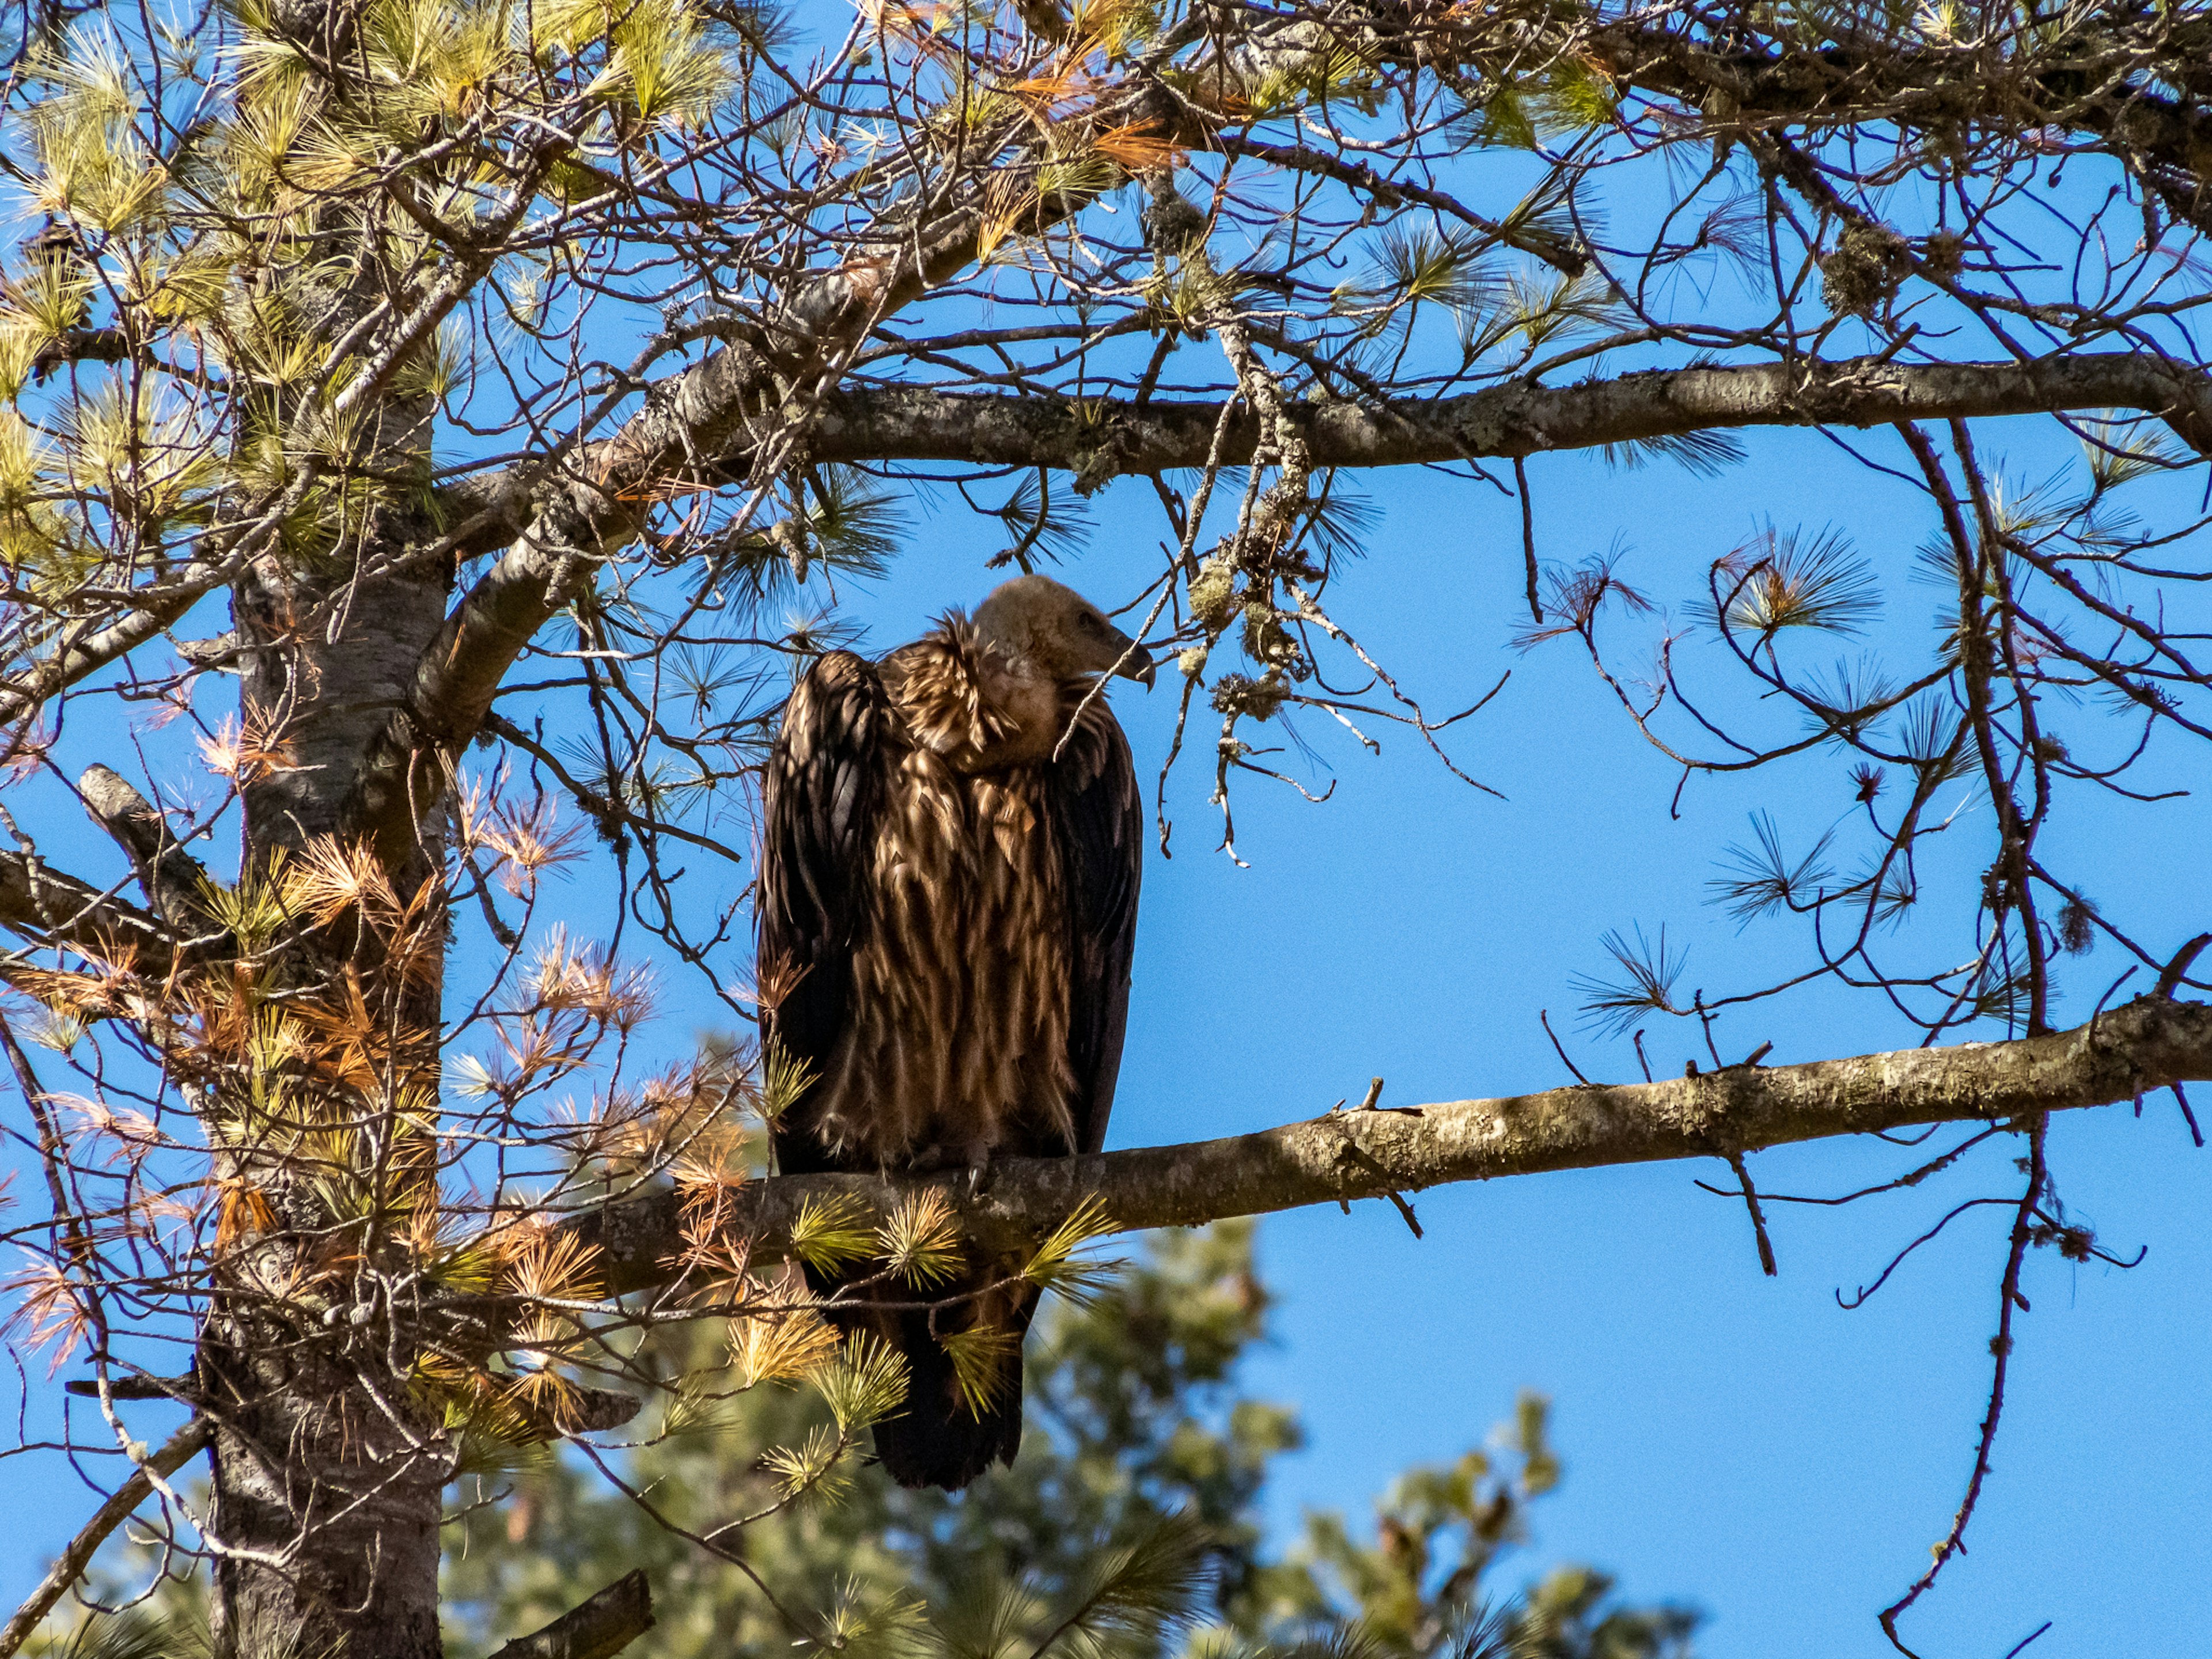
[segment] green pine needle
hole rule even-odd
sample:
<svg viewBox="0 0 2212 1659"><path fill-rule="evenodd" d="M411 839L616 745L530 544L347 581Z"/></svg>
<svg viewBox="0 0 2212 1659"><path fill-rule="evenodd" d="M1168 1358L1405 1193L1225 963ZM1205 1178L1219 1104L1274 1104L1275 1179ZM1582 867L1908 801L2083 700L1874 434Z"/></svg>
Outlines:
<svg viewBox="0 0 2212 1659"><path fill-rule="evenodd" d="M762 1061L762 1085L759 1096L759 1110L763 1121L772 1124L787 1110L815 1080L815 1074L808 1060L792 1054L778 1040L771 1039L765 1047Z"/></svg>
<svg viewBox="0 0 2212 1659"><path fill-rule="evenodd" d="M1096 1297L1123 1265L1121 1261L1080 1258L1075 1254L1089 1243L1118 1231L1119 1226L1096 1196L1087 1196L1039 1246L1024 1271L1024 1279L1041 1289L1055 1291L1082 1305Z"/></svg>
<svg viewBox="0 0 2212 1659"><path fill-rule="evenodd" d="M1669 950L1663 924L1655 941L1647 939L1638 924L1632 942L1617 930L1608 931L1601 944L1622 970L1619 980L1577 975L1570 981L1584 997L1583 1024L1616 1036L1626 1034L1638 1020L1650 1014L1675 1014L1681 1012L1672 1002L1672 990L1686 963L1686 952Z"/></svg>
<svg viewBox="0 0 2212 1659"><path fill-rule="evenodd" d="M834 1504L849 1487L849 1477L842 1460L849 1444L846 1436L825 1425L816 1425L803 1444L798 1447L775 1446L761 1455L761 1466L775 1478L780 1498L787 1502L805 1495Z"/></svg>
<svg viewBox="0 0 2212 1659"><path fill-rule="evenodd" d="M945 1281L961 1264L960 1229L942 1190L929 1188L918 1194L902 1194L877 1233L878 1253L892 1270L916 1289L926 1289Z"/></svg>
<svg viewBox="0 0 2212 1659"><path fill-rule="evenodd" d="M1751 816L1756 844L1731 843L1723 855L1732 872L1708 882L1715 902L1722 903L1741 924L1785 908L1798 911L1808 908L1833 877L1833 871L1822 861L1833 834L1824 833L1803 858L1792 863L1783 853L1779 831L1770 813L1762 811Z"/></svg>
<svg viewBox="0 0 2212 1659"><path fill-rule="evenodd" d="M869 1425L896 1414L908 1398L908 1377L905 1358L883 1340L863 1331L847 1336L835 1357L812 1372L806 1380L829 1407L842 1434L849 1437Z"/></svg>
<svg viewBox="0 0 2212 1659"><path fill-rule="evenodd" d="M1091 1659L1127 1648L1153 1649L1165 1634L1190 1622L1205 1584L1207 1554L1213 1540L1210 1530L1194 1516L1181 1513L1167 1516L1131 1545L1101 1555L1054 1630L1034 1649L1030 1659L1066 1652Z"/></svg>
<svg viewBox="0 0 2212 1659"><path fill-rule="evenodd" d="M1849 538L1832 527L1811 533L1796 528L1779 530L1770 525L1713 564L1710 592L1692 610L1706 626L1718 628L1724 617L1727 630L1746 644L1788 629L1808 629L1854 635L1879 615L1882 600L1870 565L1854 553Z"/></svg>
<svg viewBox="0 0 2212 1659"><path fill-rule="evenodd" d="M869 1207L856 1197L842 1194L826 1200L807 1198L790 1229L789 1245L793 1253L811 1267L830 1273L873 1254L876 1237L875 1229L868 1224Z"/></svg>
<svg viewBox="0 0 2212 1659"><path fill-rule="evenodd" d="M1012 1332L998 1325L981 1324L939 1337L939 1343L952 1363L957 1390L967 1410L978 1419L996 1405L1006 1392L1009 1360L1018 1360L1020 1349L1019 1339Z"/></svg>

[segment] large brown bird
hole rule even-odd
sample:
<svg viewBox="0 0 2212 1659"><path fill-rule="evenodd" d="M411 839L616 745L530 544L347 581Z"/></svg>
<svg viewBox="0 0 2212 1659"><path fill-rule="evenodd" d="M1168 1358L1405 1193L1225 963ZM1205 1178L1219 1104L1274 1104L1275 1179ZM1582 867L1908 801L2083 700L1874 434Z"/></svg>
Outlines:
<svg viewBox="0 0 2212 1659"><path fill-rule="evenodd" d="M762 982L781 988L763 1013L764 1037L806 1066L812 1080L773 1126L774 1153L782 1172L986 1170L994 1156L1073 1155L1102 1147L1123 1042L1140 872L1142 809L1127 743L1096 684L1110 672L1152 684L1152 659L1094 605L1049 578L1028 574L997 587L970 617L949 613L931 633L875 662L834 651L814 663L791 697L768 768L757 915ZM878 1331L906 1356L910 1386L903 1413L876 1425L877 1455L901 1484L958 1489L1018 1451L1022 1425L1020 1341L1037 1301L1014 1263L970 1258L951 1282L931 1286L931 1309L869 1304L924 1299L903 1285L858 1290L842 1324ZM991 1389L963 1390L941 1338L984 1325L1014 1337Z"/></svg>

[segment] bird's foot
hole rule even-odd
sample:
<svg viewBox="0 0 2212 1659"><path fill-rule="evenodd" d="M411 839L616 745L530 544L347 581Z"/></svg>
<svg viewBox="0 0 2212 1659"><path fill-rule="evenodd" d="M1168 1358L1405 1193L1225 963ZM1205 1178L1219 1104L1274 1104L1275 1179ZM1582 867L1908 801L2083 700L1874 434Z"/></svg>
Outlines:
<svg viewBox="0 0 2212 1659"><path fill-rule="evenodd" d="M986 1146L969 1149L963 1185L964 1198L972 1202L981 1197L990 1187L993 1176L993 1165L990 1149Z"/></svg>
<svg viewBox="0 0 2212 1659"><path fill-rule="evenodd" d="M928 1148L906 1166L906 1174L927 1176L943 1173L956 1176L960 1197L971 1201L990 1189L993 1172L993 1148L988 1144L980 1143L968 1146L939 1146Z"/></svg>

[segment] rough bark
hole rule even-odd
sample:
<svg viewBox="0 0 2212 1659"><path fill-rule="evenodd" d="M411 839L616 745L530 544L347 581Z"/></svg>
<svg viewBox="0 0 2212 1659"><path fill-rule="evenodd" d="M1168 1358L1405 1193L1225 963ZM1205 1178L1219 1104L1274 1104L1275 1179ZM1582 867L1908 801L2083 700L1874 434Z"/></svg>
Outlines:
<svg viewBox="0 0 2212 1659"><path fill-rule="evenodd" d="M409 1411L404 1376L372 1377L373 1356L330 1357L296 1338L277 1354L246 1355L216 1340L203 1345L203 1364L222 1419L211 1453L215 1528L226 1553L215 1564L216 1650L226 1659L263 1659L314 1651L338 1659L432 1659L441 1651L437 1589L442 1467L428 1452L437 1425ZM267 1342L273 1333L263 1323L228 1333Z"/></svg>
<svg viewBox="0 0 2212 1659"><path fill-rule="evenodd" d="M214 1610L217 1651L228 1659L264 1659L309 1651L333 1659L434 1659L441 1651L437 1592L443 1448L439 1423L409 1389L410 1334L389 1330L388 1310L362 1300L374 1270L325 1287L332 1320L319 1323L313 1298L268 1297L332 1225L312 1168L295 1164L283 1126L270 1127L267 1144L232 1145L225 1153L232 1170L266 1195L282 1229L239 1253L203 1334L199 1370L221 1423L211 1455L216 1538ZM235 609L240 638L251 642L246 700L281 720L286 759L251 780L243 792L249 860L258 862L338 828L369 739L384 724L443 616L443 581L404 576L360 581L273 558L258 563ZM328 988L365 964L307 940L287 972L296 985ZM440 987L434 969L415 987L403 1018L421 1030L438 1029ZM403 894L428 876L431 854L411 836L391 862ZM445 792L442 780L418 802L408 828L432 816ZM385 544L420 526L396 526Z"/></svg>
<svg viewBox="0 0 2212 1659"><path fill-rule="evenodd" d="M2146 996L2069 1031L2009 1042L1906 1050L1770 1068L1747 1066L1648 1084L1579 1085L1508 1097L1342 1112L1233 1138L1067 1158L1011 1159L994 1165L987 1192L966 1200L956 1179L939 1182L978 1238L1012 1248L1045 1235L1087 1200L1097 1200L1118 1231L1200 1224L1227 1218L1418 1191L1440 1184L1557 1170L1746 1152L1780 1145L1945 1121L1994 1122L2131 1099L2151 1089L2212 1077L2212 1006ZM568 1224L601 1249L600 1267L611 1290L632 1291L668 1282L684 1258L678 1196L658 1192L619 1200ZM883 1214L900 1188L866 1176L808 1176L757 1182L726 1198L731 1231L775 1241L809 1201L844 1194Z"/></svg>
<svg viewBox="0 0 2212 1659"><path fill-rule="evenodd" d="M410 1387L416 1335L381 1285L405 1246L332 1206L326 1174L298 1152L301 1122L361 1121L358 1146L395 1146L408 1133L394 1101L420 1061L395 1040L378 1060L383 1088L356 1091L315 1079L277 1111L260 1117L211 1093L210 1133L222 1174L265 1202L271 1224L218 1256L211 1310L201 1333L198 1370L218 1429L211 1451L215 1559L211 1631L222 1659L435 1659L441 1650L437 1581L442 1487L450 1466L441 1419ZM398 492L333 525L335 544L310 550L276 544L251 560L231 590L246 720L239 770L247 870L261 870L339 830L368 754L445 619L451 573L441 565L392 556L431 538L431 520L419 503ZM337 1001L347 988L375 983L379 944L337 933L299 935L270 973L302 1001ZM378 397L359 424L359 460L383 477L421 477L426 468L433 405L420 395ZM343 284L301 291L306 314L326 308L335 333L375 313L389 252L373 237L352 237ZM434 872L446 778L425 777L407 815L408 836L386 861L398 893L411 896ZM379 1019L394 1029L435 1033L441 1022L442 962L432 949ZM333 242L349 240L342 220L324 231ZM318 1257L342 1240L339 1267Z"/></svg>
<svg viewBox="0 0 2212 1659"><path fill-rule="evenodd" d="M1429 402L1292 404L1286 408L1319 466L1382 467L1579 450L1716 429L1822 424L1866 428L1895 423L2118 407L2164 417L2197 449L2212 453L2212 381L2192 368L2132 353L2092 353L2031 363L1902 364L1864 358L1830 362L1766 363L1650 371L1557 388L1518 383ZM1222 411L1218 403L1096 400L1083 406L1035 397L942 394L919 388L880 388L830 395L814 428L811 453L823 460L914 460L1064 467L1091 479L1202 465ZM1222 459L1233 465L1249 461L1260 432L1249 410L1231 419Z"/></svg>

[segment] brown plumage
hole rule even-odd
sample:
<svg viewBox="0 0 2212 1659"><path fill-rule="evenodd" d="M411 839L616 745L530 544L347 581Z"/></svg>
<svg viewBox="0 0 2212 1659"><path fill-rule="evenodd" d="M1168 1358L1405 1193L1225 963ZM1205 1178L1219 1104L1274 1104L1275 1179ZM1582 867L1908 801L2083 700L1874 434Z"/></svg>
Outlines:
<svg viewBox="0 0 2212 1659"><path fill-rule="evenodd" d="M1127 743L1103 696L1084 701L1107 672L1152 681L1151 660L1093 606L1059 583L1032 574L1003 584L969 619L951 612L930 634L872 664L842 651L820 658L793 691L768 769L758 908L758 954L763 982L784 988L763 1019L765 1037L807 1066L813 1081L774 1125L775 1155L782 1171L985 1170L994 1155L1061 1155L1099 1150L1104 1136L1124 1032L1139 876L1142 808ZM931 1287L933 1310L880 1305L923 1298L903 1285L859 1291L844 1324L876 1330L907 1357L910 1389L903 1413L876 1426L878 1455L902 1484L959 1488L1017 1451L1021 1431L1020 1340L1036 1304L1014 1262L969 1259L951 1282ZM1012 1337L986 1402L963 1392L940 1338L983 1326Z"/></svg>

